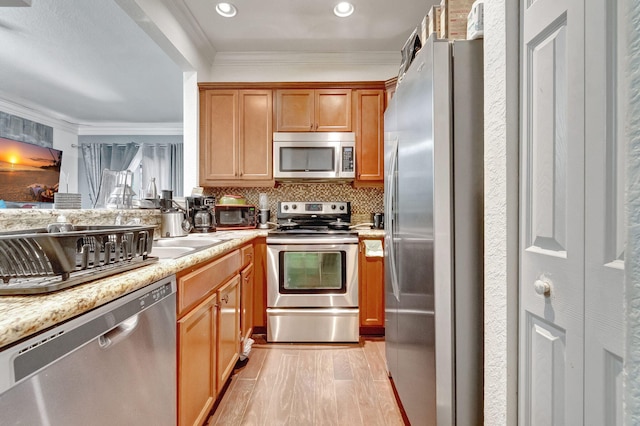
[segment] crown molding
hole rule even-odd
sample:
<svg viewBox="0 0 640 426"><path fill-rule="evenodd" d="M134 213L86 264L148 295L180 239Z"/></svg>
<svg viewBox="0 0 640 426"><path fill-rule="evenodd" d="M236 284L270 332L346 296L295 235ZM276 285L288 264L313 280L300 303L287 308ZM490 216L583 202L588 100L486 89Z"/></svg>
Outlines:
<svg viewBox="0 0 640 426"><path fill-rule="evenodd" d="M73 123L50 111L45 110L40 106L26 102L16 102L6 99L0 98L0 111L8 113L71 133L77 135L183 135L183 123L179 122L167 123L139 123L117 122L93 122Z"/></svg>
<svg viewBox="0 0 640 426"><path fill-rule="evenodd" d="M160 136L177 135L183 135L183 123L132 123L110 122L100 122L98 123L83 123L78 125L78 134L83 136L90 135L154 135Z"/></svg>
<svg viewBox="0 0 640 426"><path fill-rule="evenodd" d="M3 95L0 91L0 110L7 113L14 115L39 123L72 133L77 135L78 129L78 125L69 121L68 118L49 110L44 109L40 106L30 102L22 101L17 102L1 96Z"/></svg>
<svg viewBox="0 0 640 426"><path fill-rule="evenodd" d="M209 60L210 65L214 62L217 51L194 16L191 10L186 3L185 0L170 2L172 7L174 14L179 20L182 25L182 27L189 36L189 37L195 44L202 55Z"/></svg>

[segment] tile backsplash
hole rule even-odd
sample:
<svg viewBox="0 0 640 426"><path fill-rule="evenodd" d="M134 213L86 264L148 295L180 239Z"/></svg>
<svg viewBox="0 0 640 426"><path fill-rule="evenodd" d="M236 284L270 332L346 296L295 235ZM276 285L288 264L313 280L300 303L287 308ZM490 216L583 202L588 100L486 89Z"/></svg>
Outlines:
<svg viewBox="0 0 640 426"><path fill-rule="evenodd" d="M260 193L267 193L272 217L274 219L278 201L350 201L352 210L352 223L369 222L371 213L383 211L383 190L379 188L353 188L350 184L322 183L303 184L297 183L284 183L275 188L250 188L228 187L204 188L204 195L213 195L217 199L226 194L232 194L244 196L249 204L258 206Z"/></svg>

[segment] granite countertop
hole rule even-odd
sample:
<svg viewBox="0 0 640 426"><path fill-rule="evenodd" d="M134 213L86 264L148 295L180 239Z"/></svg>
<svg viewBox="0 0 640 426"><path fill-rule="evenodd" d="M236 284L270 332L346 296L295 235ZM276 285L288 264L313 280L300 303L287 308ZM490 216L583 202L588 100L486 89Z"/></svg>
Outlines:
<svg viewBox="0 0 640 426"><path fill-rule="evenodd" d="M223 236L226 241L213 247L174 259L160 260L156 263L106 278L49 294L21 296L0 296L0 349L15 342L112 301L129 293L189 267L219 256L234 249L238 248L257 237L267 235L268 230L245 230L241 231L224 231L211 237ZM360 238L384 238L384 231L376 229L357 229Z"/></svg>
<svg viewBox="0 0 640 426"><path fill-rule="evenodd" d="M175 259L160 260L152 264L116 275L49 294L35 295L0 296L0 349L15 342L100 306L147 285L194 265L219 256L239 247L261 235L266 235L266 231L225 231L225 242L201 251Z"/></svg>

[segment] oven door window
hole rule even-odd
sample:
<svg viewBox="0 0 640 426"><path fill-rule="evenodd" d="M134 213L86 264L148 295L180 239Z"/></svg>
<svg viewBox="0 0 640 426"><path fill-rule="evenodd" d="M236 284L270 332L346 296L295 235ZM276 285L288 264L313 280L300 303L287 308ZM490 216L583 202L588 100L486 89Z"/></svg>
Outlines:
<svg viewBox="0 0 640 426"><path fill-rule="evenodd" d="M298 294L331 293L338 294L346 292L346 253L342 251L328 252L319 252L307 251L303 252L289 251L282 251L280 255L280 266L279 289L281 294Z"/></svg>

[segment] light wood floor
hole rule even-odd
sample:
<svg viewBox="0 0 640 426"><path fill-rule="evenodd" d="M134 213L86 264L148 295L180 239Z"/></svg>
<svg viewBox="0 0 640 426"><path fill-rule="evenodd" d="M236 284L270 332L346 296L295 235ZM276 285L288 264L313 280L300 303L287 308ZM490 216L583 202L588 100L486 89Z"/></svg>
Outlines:
<svg viewBox="0 0 640 426"><path fill-rule="evenodd" d="M230 384L217 409L208 421L207 426L220 425L368 425L404 425L403 421L394 397L392 388L386 373L384 358L384 341L366 339L357 344L254 344L247 365L234 373Z"/></svg>

